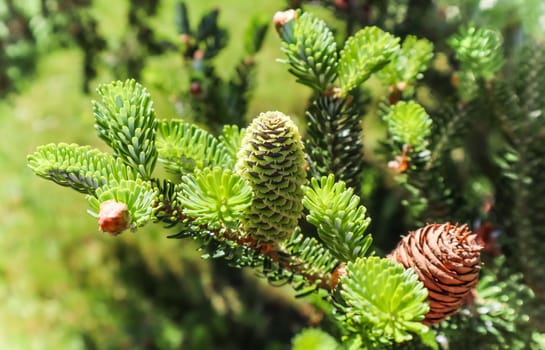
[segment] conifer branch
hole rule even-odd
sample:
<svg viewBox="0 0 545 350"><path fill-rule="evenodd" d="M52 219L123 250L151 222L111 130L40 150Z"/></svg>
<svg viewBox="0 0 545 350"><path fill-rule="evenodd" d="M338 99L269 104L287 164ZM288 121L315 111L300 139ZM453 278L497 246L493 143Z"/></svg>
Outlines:
<svg viewBox="0 0 545 350"><path fill-rule="evenodd" d="M74 144L69 144L62 143L58 144L50 144L38 147L35 153L28 156L28 166L38 175L48 180L50 180L62 186L70 187L79 192L94 195L98 188L112 181L131 180L135 180L141 176L132 168L125 165L121 159L112 157L111 155L99 151L88 146L81 146Z"/></svg>
<svg viewBox="0 0 545 350"><path fill-rule="evenodd" d="M228 168L234 167L233 159L226 148L215 137L204 130L181 120L160 120L158 126L158 131L156 144L160 162L164 164L167 169L176 173L181 174L191 172L195 169L201 169L211 166L218 166Z"/></svg>
<svg viewBox="0 0 545 350"><path fill-rule="evenodd" d="M316 99L309 107L306 113L307 119L307 153L309 157L310 169L314 177L326 176L331 173L337 178L358 191L363 167L363 144L361 138L362 129L361 122L362 113L361 108L363 104L357 98L352 100L328 96L323 96Z"/></svg>

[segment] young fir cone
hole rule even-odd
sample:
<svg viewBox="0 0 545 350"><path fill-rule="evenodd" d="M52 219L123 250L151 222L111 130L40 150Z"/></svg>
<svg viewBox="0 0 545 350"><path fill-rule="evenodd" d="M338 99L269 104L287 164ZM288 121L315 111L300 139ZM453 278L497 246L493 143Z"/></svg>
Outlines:
<svg viewBox="0 0 545 350"><path fill-rule="evenodd" d="M254 193L253 201L242 221L245 230L250 235L260 241L269 243L276 242L286 239L293 231L303 210L302 201L303 193L301 187L305 180L303 144L297 127L289 117L278 111L263 113L253 120L247 129L238 156L236 168L238 173L250 183Z"/></svg>
<svg viewBox="0 0 545 350"><path fill-rule="evenodd" d="M408 234L388 257L394 260L408 268L412 267L428 290L428 299L430 310L423 322L428 325L439 323L447 317L457 312L472 288L477 284L480 266L480 252L482 248L477 241L477 236L468 229L467 225L460 226L447 224L430 224L426 226Z"/></svg>

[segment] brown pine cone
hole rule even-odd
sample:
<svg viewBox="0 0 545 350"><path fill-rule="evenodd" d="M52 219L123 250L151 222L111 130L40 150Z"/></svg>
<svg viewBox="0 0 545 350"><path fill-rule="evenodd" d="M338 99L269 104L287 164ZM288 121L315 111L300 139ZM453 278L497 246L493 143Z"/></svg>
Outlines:
<svg viewBox="0 0 545 350"><path fill-rule="evenodd" d="M476 235L472 233L466 225L460 226L448 223L444 224L430 224L406 235L388 257L402 264L407 268L412 267L428 290L428 299L430 310L423 323L429 325L438 323L456 312L463 303L472 288L477 284L480 267L480 252L482 248L478 243Z"/></svg>

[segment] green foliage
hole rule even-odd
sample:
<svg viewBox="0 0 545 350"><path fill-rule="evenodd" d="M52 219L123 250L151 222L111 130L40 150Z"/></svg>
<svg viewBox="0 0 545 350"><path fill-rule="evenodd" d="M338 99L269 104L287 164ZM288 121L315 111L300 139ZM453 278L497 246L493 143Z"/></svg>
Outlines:
<svg viewBox="0 0 545 350"><path fill-rule="evenodd" d="M261 50L267 31L269 23L269 18L262 16L255 16L250 19L250 24L249 24L244 36L244 47L245 51L248 55L252 56L256 54Z"/></svg>
<svg viewBox="0 0 545 350"><path fill-rule="evenodd" d="M228 34L226 29L220 25L219 18L220 12L218 8L214 8L202 16L196 29L190 27L189 12L184 2L180 2L177 7L177 25L181 40L181 44L176 44L182 53L185 65L189 75L189 85L181 99L189 109L189 113L192 118L205 124L214 132L218 132L226 124L234 124L242 127L246 124L245 116L254 87L256 61L254 56L259 52L262 47L268 27L268 21L259 15L252 16L242 39L244 55L233 69L233 74L228 78L224 78L225 67L223 63L218 64L214 61L228 44ZM220 68L222 74L216 73L216 67Z"/></svg>
<svg viewBox="0 0 545 350"><path fill-rule="evenodd" d="M295 336L292 341L292 350L333 350L339 347L339 345L333 337L325 332L319 329L315 328L307 328Z"/></svg>
<svg viewBox="0 0 545 350"><path fill-rule="evenodd" d="M311 104L306 112L307 120L307 151L310 163L310 171L314 177L326 176L331 173L335 175L337 179L344 181L348 186L358 190L361 180L361 175L364 164L363 155L363 144L361 138L362 129L361 122L363 102L361 103L362 98L358 95L354 98L346 99L327 96L319 97Z"/></svg>
<svg viewBox="0 0 545 350"><path fill-rule="evenodd" d="M159 162L163 163L167 170L180 174L182 174L207 167L218 166L229 168L233 167L232 153L229 152L218 139L206 131L192 124L187 123L182 120L160 120L158 124L158 130L156 144ZM227 140L231 136L225 136Z"/></svg>
<svg viewBox="0 0 545 350"><path fill-rule="evenodd" d="M112 157L111 155L101 152L88 146L81 146L74 144L69 144L62 143L58 144L50 144L38 147L36 152L28 156L28 166L38 175L46 179L54 182L62 186L70 187L76 191L93 195L99 187L112 181L131 180L136 180L139 176L134 169L125 165L121 159Z"/></svg>
<svg viewBox="0 0 545 350"><path fill-rule="evenodd" d="M389 133L393 141L401 145L407 145L415 152L422 152L428 147L430 134L431 134L432 121L422 106L417 103L412 101L406 102L402 101L391 107L389 113L383 117L386 122Z"/></svg>
<svg viewBox="0 0 545 350"><path fill-rule="evenodd" d="M133 231L149 222L152 218L152 206L155 200L156 194L149 182L142 181L141 179L135 180L122 180L118 182L113 181L96 189L96 196L87 195L87 199L92 209L89 213L98 218L100 204L108 200L114 200L117 202L126 204L129 211L130 217L129 227Z"/></svg>
<svg viewBox="0 0 545 350"><path fill-rule="evenodd" d="M460 29L460 32L449 39L448 44L454 49L456 58L460 63L460 69L456 76L457 80L457 90L463 100L466 101L472 100L478 96L478 85L481 80L491 80L501 68L504 62L503 55L503 39L500 32L496 30L470 27Z"/></svg>
<svg viewBox="0 0 545 350"><path fill-rule="evenodd" d="M333 174L326 177L322 177L319 182L315 177L311 179L310 187L304 187L304 193L303 204L308 211L307 220L318 228L318 235L336 258L343 262L352 261L365 255L372 242L371 236L365 233L372 219L366 217L366 208L360 204L360 198L354 194L354 190L348 187L342 182L335 182Z"/></svg>
<svg viewBox="0 0 545 350"><path fill-rule="evenodd" d="M203 258L223 258L213 265L218 274L199 282L215 284L228 276L219 264L251 268L274 285L290 283L300 297L314 291L323 313L322 332L306 331L294 341L294 347L397 348L425 346L435 348L435 332L420 324L426 312L426 291L413 273L388 260L366 256L372 242L367 230L375 232L376 251L387 251L401 233L426 221L450 220L476 222L486 216L502 235L500 242L517 269L525 272L524 279L516 271L485 273L473 300L456 316L437 327L440 342L446 339L451 347L516 348L537 344L541 336L535 330L535 312L529 309L533 295L525 283L530 283L538 293L543 282L540 256L543 221L543 97L543 47L534 44L520 52L513 50L524 36L510 26L504 44L498 31L468 27L450 41L456 62L444 39L461 24L453 9L477 7L474 0L465 3L386 1L369 6L366 2L335 2L337 15L344 11L346 30L329 29L323 21L300 11L293 20L277 25L289 70L300 83L313 89L306 112L306 150L294 123L281 112L268 112L255 119L248 129L242 129L253 83L254 56L261 49L266 31L266 21L254 17L240 42L245 51L231 78L223 65L213 61L227 45L227 32L220 25L218 8L204 14L196 28L191 28L186 4L179 2L179 42L160 44L178 51L188 67L190 86L187 98L179 102L185 120L155 120L149 94L134 80L100 87L101 102L94 105L98 134L113 150L113 156L87 147L61 144L43 146L28 158L30 168L40 176L87 194L95 213L107 199L125 203L129 209L132 229L154 220L176 230L171 237L196 239ZM194 348L209 348L214 317L199 329L194 319L179 327L168 322L163 335L152 334L163 347L179 347L187 329L199 331ZM159 1L130 2L131 24L145 24L145 13L155 14ZM375 100L389 101L384 118L388 136L383 140ZM230 298L220 298L230 318L247 317ZM156 158L175 174L167 179L152 177ZM374 74L390 87L389 94L377 79L367 83L372 99L359 87ZM388 159L372 149L376 142L389 146ZM180 301L174 298L162 304L167 310L186 315L170 306ZM154 296L163 294L152 285L141 289ZM215 306L218 299L207 286L205 294ZM356 32L337 51L344 36ZM205 317L226 311L206 310ZM130 262L133 256L126 252L121 261ZM145 310L152 315L157 307L153 304ZM360 205L360 188L367 208ZM265 293L252 293L259 299L265 299ZM210 133L187 121L206 126ZM434 46L436 60L429 66ZM135 37L148 40L140 30ZM191 294L192 288L175 288ZM325 332L340 338L341 345ZM406 38L400 48L398 38Z"/></svg>
<svg viewBox="0 0 545 350"><path fill-rule="evenodd" d="M339 305L339 319L350 334L358 335L371 344L388 344L392 342L400 343L412 339L412 334L425 335L430 329L421 323L429 309L428 305L424 302L427 296L427 291L414 272L410 269L405 270L402 266L393 261L376 257L360 258L347 264L345 275L341 277L341 287L340 294L343 298L345 305Z"/></svg>
<svg viewBox="0 0 545 350"><path fill-rule="evenodd" d="M412 85L423 76L423 72L427 70L430 62L433 57L433 44L429 41L425 39L419 39L415 36L409 35L404 40L399 51L395 54L393 58L380 72L380 76L390 85L399 88L400 84Z"/></svg>
<svg viewBox="0 0 545 350"><path fill-rule="evenodd" d="M476 288L472 301L457 315L437 327L438 331L446 338L449 348L463 348L469 346L481 349L538 349L537 344L533 339L534 333L529 322L531 316L543 311L541 307L536 305L533 291L524 283L522 274L514 273L507 268L505 256L500 256L490 268L484 269L483 274ZM465 337L459 337L460 332Z"/></svg>
<svg viewBox="0 0 545 350"><path fill-rule="evenodd" d="M503 176L495 178L498 202L497 207L499 213L498 222L504 229L506 234L506 241L513 252L513 262L524 274L529 283L539 291L545 286L543 271L540 267L544 262L543 245L545 234L540 228L545 222L545 190L544 173L545 159L543 130L545 126L545 103L542 97L545 90L543 83L545 76L545 57L543 45L534 45L528 44L521 49L508 67L512 75L513 83L508 83L512 80L498 80L491 91L495 106L494 110L496 119L501 128L505 142L496 159L498 165L495 169Z"/></svg>
<svg viewBox="0 0 545 350"><path fill-rule="evenodd" d="M503 55L502 51L503 39L500 33L494 30L473 27L464 28L449 40L449 44L455 51L456 58L461 64L462 70L472 72L475 77L487 80L493 77L496 72L500 70L503 64Z"/></svg>
<svg viewBox="0 0 545 350"><path fill-rule="evenodd" d="M300 83L306 85L319 92L324 92L328 90L337 76L337 71L338 57L336 43L333 34L324 21L321 20L309 13L304 13L300 17L292 20L286 24L281 33L283 41L282 46L282 50L286 55L288 59L280 61L290 65L289 70L297 79Z"/></svg>
<svg viewBox="0 0 545 350"><path fill-rule="evenodd" d="M253 236L263 241L277 241L282 240L290 236L298 221L302 208L301 200L303 196L301 186L305 181L303 144L297 127L289 117L279 112L266 112L255 118L246 131L238 157L236 168L238 173L249 182L254 193L253 201L243 221L246 230Z"/></svg>
<svg viewBox="0 0 545 350"><path fill-rule="evenodd" d="M250 205L252 197L252 190L248 183L239 176L228 170L219 167L209 168L209 167L195 173L183 176L182 181L181 190L178 194L178 198L183 208L184 214L195 219L194 224L206 224L214 230L223 226L235 228L246 209Z"/></svg>
<svg viewBox="0 0 545 350"><path fill-rule="evenodd" d="M326 289L331 286L323 285L328 282L321 278L323 271L332 271L339 263L332 254L330 250L325 247L313 237L309 237L302 233L300 228L297 227L292 235L285 244L288 252L302 261L305 261L304 266L300 266L307 275L313 277L306 280L301 280L297 281L296 290L302 289L305 286L310 286L309 290L314 291L318 286ZM301 264L296 261L295 264Z"/></svg>
<svg viewBox="0 0 545 350"><path fill-rule="evenodd" d="M358 32L347 40L340 54L338 65L338 70L340 89L339 95L344 96L368 79L371 75L385 66L394 56L399 49L399 39L377 27L366 27Z"/></svg>
<svg viewBox="0 0 545 350"><path fill-rule="evenodd" d="M80 1L54 0L37 2L35 1L17 2L13 0L4 0L0 5L0 97L12 92L17 92L24 87L24 82L34 75L39 59L49 53L62 47L73 46L79 47L83 52L83 58L82 63L78 63L83 76L82 92L88 93L91 79L96 78L100 55L106 47L106 40L100 35L96 29L98 23L95 15L90 9L92 0Z"/></svg>
<svg viewBox="0 0 545 350"><path fill-rule="evenodd" d="M245 132L244 128L240 129L237 125L225 125L222 130L222 134L220 134L218 138L227 150L232 159L236 159L237 154L239 149L240 149Z"/></svg>
<svg viewBox="0 0 545 350"><path fill-rule="evenodd" d="M119 81L109 84L100 86L97 90L99 95L102 99L102 103L93 101L93 109L96 121L95 126L99 135L114 151L114 156L119 157L128 165L137 170L144 179L149 179L154 168L157 157L157 152L155 146L155 135L157 123L150 95L144 87L132 80L124 82Z"/></svg>

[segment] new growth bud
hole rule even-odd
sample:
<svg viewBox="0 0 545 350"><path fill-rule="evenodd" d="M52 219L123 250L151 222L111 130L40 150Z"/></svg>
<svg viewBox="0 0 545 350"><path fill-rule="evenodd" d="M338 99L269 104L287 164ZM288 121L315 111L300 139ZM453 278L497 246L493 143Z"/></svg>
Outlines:
<svg viewBox="0 0 545 350"><path fill-rule="evenodd" d="M288 34L292 31L286 30L287 24L298 17L298 14L296 10L291 9L289 10L276 12L273 18L273 23L277 32L283 40L288 40L286 39L291 36Z"/></svg>
<svg viewBox="0 0 545 350"><path fill-rule="evenodd" d="M98 223L100 231L109 233L113 235L117 235L128 228L130 223L130 216L127 205L124 203L117 202L113 200L108 200L100 204L100 209L98 219Z"/></svg>

